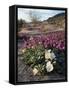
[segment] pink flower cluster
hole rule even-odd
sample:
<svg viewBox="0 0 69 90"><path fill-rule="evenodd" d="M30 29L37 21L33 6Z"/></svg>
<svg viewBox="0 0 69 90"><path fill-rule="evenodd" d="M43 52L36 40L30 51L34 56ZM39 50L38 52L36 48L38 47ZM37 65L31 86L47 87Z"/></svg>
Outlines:
<svg viewBox="0 0 69 90"><path fill-rule="evenodd" d="M40 44L44 46L46 48L53 47L51 48L56 48L60 50L65 50L65 31L55 31L57 32L52 32L44 34L35 35L23 34L21 36L21 37L22 37L20 41L19 40L18 38L18 47L21 48L28 48L35 47L35 46ZM20 37L20 36L19 36L19 37Z"/></svg>

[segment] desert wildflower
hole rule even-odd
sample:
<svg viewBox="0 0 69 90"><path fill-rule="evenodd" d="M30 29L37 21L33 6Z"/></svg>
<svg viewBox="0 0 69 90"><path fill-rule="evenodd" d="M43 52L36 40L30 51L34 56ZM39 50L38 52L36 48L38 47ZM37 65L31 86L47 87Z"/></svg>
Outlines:
<svg viewBox="0 0 69 90"><path fill-rule="evenodd" d="M26 50L26 48L22 49L22 50L23 54Z"/></svg>
<svg viewBox="0 0 69 90"><path fill-rule="evenodd" d="M53 71L54 67L53 68L53 63L52 65L50 61L49 60L46 64L46 68L47 72L49 72Z"/></svg>
<svg viewBox="0 0 69 90"><path fill-rule="evenodd" d="M35 67L33 70L33 74L35 75L39 72L38 71Z"/></svg>

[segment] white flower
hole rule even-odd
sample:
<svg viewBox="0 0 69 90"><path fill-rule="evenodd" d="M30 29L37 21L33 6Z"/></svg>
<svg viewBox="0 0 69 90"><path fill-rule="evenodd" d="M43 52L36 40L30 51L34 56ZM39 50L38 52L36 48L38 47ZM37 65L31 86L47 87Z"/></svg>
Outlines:
<svg viewBox="0 0 69 90"><path fill-rule="evenodd" d="M33 46L30 48L34 49L36 47Z"/></svg>
<svg viewBox="0 0 69 90"><path fill-rule="evenodd" d="M29 40L33 40L33 39L32 35Z"/></svg>
<svg viewBox="0 0 69 90"><path fill-rule="evenodd" d="M50 59L51 57L51 53L47 50L45 50L45 59Z"/></svg>
<svg viewBox="0 0 69 90"><path fill-rule="evenodd" d="M51 49L47 50L45 50L45 59L48 60L48 59L53 60L55 57L55 55L52 51L51 53Z"/></svg>
<svg viewBox="0 0 69 90"><path fill-rule="evenodd" d="M49 60L46 64L46 68L47 72L49 72L53 71L54 68L50 61Z"/></svg>
<svg viewBox="0 0 69 90"><path fill-rule="evenodd" d="M48 51L50 54L51 50L51 49L49 49Z"/></svg>
<svg viewBox="0 0 69 90"><path fill-rule="evenodd" d="M40 44L42 44L42 42L37 42Z"/></svg>
<svg viewBox="0 0 69 90"><path fill-rule="evenodd" d="M56 64L56 61L54 61L53 64Z"/></svg>
<svg viewBox="0 0 69 90"><path fill-rule="evenodd" d="M22 49L22 50L23 54L26 50L26 48Z"/></svg>
<svg viewBox="0 0 69 90"><path fill-rule="evenodd" d="M38 56L38 60L39 59L42 57Z"/></svg>
<svg viewBox="0 0 69 90"><path fill-rule="evenodd" d="M35 75L39 72L38 71L35 67L33 70L33 74Z"/></svg>
<svg viewBox="0 0 69 90"><path fill-rule="evenodd" d="M56 57L54 53L52 51L51 53L51 59L54 59Z"/></svg>

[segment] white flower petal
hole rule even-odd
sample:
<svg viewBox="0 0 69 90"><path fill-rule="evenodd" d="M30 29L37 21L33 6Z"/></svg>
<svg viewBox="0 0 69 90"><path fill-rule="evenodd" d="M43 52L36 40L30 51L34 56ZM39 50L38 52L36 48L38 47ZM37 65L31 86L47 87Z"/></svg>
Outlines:
<svg viewBox="0 0 69 90"><path fill-rule="evenodd" d="M45 59L48 59L52 60L56 57L54 53L52 52L50 51L52 50L45 50Z"/></svg>
<svg viewBox="0 0 69 90"><path fill-rule="evenodd" d="M51 59L51 53L47 51L45 53L45 59Z"/></svg>
<svg viewBox="0 0 69 90"><path fill-rule="evenodd" d="M38 71L35 67L33 70L33 74L35 75L39 72Z"/></svg>
<svg viewBox="0 0 69 90"><path fill-rule="evenodd" d="M48 73L49 72L53 71L54 68L50 61L48 61L46 65L46 69Z"/></svg>
<svg viewBox="0 0 69 90"><path fill-rule="evenodd" d="M56 61L54 61L53 64L56 64Z"/></svg>
<svg viewBox="0 0 69 90"><path fill-rule="evenodd" d="M49 49L48 51L50 54L51 50L51 49Z"/></svg>
<svg viewBox="0 0 69 90"><path fill-rule="evenodd" d="M26 48L22 49L22 50L23 54L26 50Z"/></svg>
<svg viewBox="0 0 69 90"><path fill-rule="evenodd" d="M51 56L51 58L54 59L56 57L54 53L52 51Z"/></svg>

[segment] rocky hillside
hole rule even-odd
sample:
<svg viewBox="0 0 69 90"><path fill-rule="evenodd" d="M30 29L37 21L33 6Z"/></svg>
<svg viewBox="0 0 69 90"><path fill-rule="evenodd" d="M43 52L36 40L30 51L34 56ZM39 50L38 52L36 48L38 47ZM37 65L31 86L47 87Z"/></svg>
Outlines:
<svg viewBox="0 0 69 90"><path fill-rule="evenodd" d="M65 13L61 13L59 14L58 14L54 16L49 18L47 21L49 24L53 24L57 26L63 27L65 23Z"/></svg>

